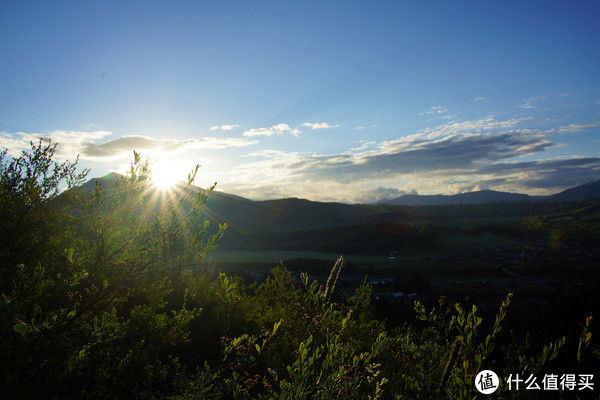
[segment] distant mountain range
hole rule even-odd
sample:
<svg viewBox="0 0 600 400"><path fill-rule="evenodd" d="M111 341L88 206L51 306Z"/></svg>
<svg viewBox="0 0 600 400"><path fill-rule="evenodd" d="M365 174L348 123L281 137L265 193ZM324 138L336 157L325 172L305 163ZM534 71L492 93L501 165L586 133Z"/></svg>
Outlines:
<svg viewBox="0 0 600 400"><path fill-rule="evenodd" d="M277 249L337 251L380 251L388 248L399 249L404 247L437 246L428 229L441 230L451 237L461 237L465 230L491 221L516 220L536 215L580 209L580 205L574 206L562 202L600 198L600 180L569 189L550 196L535 196L486 190L449 196L441 195L425 196L409 195L377 204L349 204L329 202L318 202L295 198L255 201L215 190L208 199L204 211L204 217L212 222L213 227L225 221L229 227L219 245L223 249L248 250L268 250ZM83 190L90 190L96 182L105 183L121 176L114 174L101 178L94 178L83 185ZM423 231L414 229L415 226L430 227ZM598 207L595 203L584 207ZM165 196L156 196L159 202ZM205 190L193 186L192 190Z"/></svg>
<svg viewBox="0 0 600 400"><path fill-rule="evenodd" d="M527 201L536 202L541 201L550 202L579 201L591 199L600 199L600 179L567 189L561 192L546 196L531 196L526 194L488 190L483 190L450 195L443 195L439 194L433 195L406 194L396 198L380 200L369 204L405 206L431 206L492 203L499 202L520 202ZM220 202L224 208L238 207L242 209L255 205L266 210L272 210L293 208L299 209L314 208L317 204L326 213L330 214L334 210L354 210L367 205L363 204L351 204L331 202L320 202L295 198L289 198L257 201L219 191L214 191L209 201L215 205ZM122 175L115 173L111 173L103 177L91 179L82 186L86 188L91 188L95 182L107 182L113 179L122 179ZM347 216L343 211L339 217L346 218ZM195 187L198 191L203 189Z"/></svg>
<svg viewBox="0 0 600 400"><path fill-rule="evenodd" d="M551 204L556 202L584 200L594 198L600 198L600 181L595 181L569 189L551 196L531 196L523 194L486 190L452 195L407 195L373 204L350 204L330 202L320 202L294 198L256 201L218 191L214 191L208 199L205 212L207 217L215 222L227 222L231 229L242 234L253 232L277 232L293 230L314 229L355 224L374 223L414 223L426 218L432 219L457 213L455 209L437 210L427 206L447 206L499 204L492 212L485 207L476 207L469 210L468 214L479 215L496 215L506 212L515 213L517 209L530 210L533 204ZM121 177L117 174L110 174L102 178L93 178L82 186L89 190L96 181L104 182ZM505 211L505 204L512 204L509 211ZM195 186L194 190L204 190Z"/></svg>
<svg viewBox="0 0 600 400"><path fill-rule="evenodd" d="M434 206L464 204L479 204L496 202L537 201L551 201L551 202L584 200L594 198L600 198L600 180L574 187L553 195L545 196L530 196L525 194L488 190L475 191L453 195L428 195L408 194L392 199L383 200L376 202L380 204L414 206Z"/></svg>

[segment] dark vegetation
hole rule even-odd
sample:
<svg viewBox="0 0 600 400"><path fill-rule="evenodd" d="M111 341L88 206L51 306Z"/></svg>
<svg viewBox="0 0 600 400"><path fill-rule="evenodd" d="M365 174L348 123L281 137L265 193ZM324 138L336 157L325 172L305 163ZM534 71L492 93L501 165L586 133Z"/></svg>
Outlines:
<svg viewBox="0 0 600 400"><path fill-rule="evenodd" d="M591 318L582 317L568 327L567 336L526 335L523 321L511 316L512 295L506 291L494 309L482 312L470 300L459 304L449 297L419 298L397 303L376 294L373 290L433 292L435 284L434 275L426 276L408 268L397 268L392 279L370 284L357 276L378 274L356 263L344 266L342 257L332 266L320 261L290 261L291 271L279 265L258 281L250 273L222 273L205 261L224 233L225 226L208 223L228 216L206 206L212 190L198 191L190 188L197 169L190 173L187 186L167 194L158 192L149 182L150 168L136 153L129 175L102 183L97 180L80 187L86 173L76 174L76 163L54 161L55 145L39 143L19 157L0 156L0 285L1 391L3 398L180 399L453 399L476 398L472 380L481 369L493 369L500 376L549 372L590 373L599 369L598 348L591 340ZM272 202L263 217L264 227L257 243L283 240L300 249L316 237L326 250L343 251L346 244L363 253L436 243L438 237L464 231L465 218L455 212L455 222L446 225L382 221L367 226L353 220L367 217L372 210L413 215L415 219L441 220L448 211L434 208L417 210L341 205L318 206L317 214L308 213L298 234L277 232L270 213L274 209L285 227L301 219L306 202L288 199L301 205L292 212L285 203ZM530 205L481 207L477 217L484 223L467 225L479 235L519 235L533 243L549 230L558 231L562 241L593 244L598 234L597 203L579 203L575 206L542 205L557 212L529 214ZM459 263L468 276L491 272L468 259L464 253L423 258L434 270L446 262ZM241 214L261 211L245 199L219 194L239 206L233 214L234 234L242 235ZM567 319L561 312L579 316L589 304L565 303L555 297L558 323ZM548 392L508 392L504 386L490 398L548 398ZM509 214L507 222L489 226L481 219L500 215L503 208ZM385 244L364 245L360 238L369 236ZM348 224L347 230L328 227L329 222ZM493 257L470 250L472 259ZM515 225L515 209L524 211ZM260 226L258 217L245 226ZM344 281L345 272L358 278ZM578 248L561 256L572 258ZM312 280L306 271L323 278ZM320 219L322 226L309 225Z"/></svg>
<svg viewBox="0 0 600 400"><path fill-rule="evenodd" d="M487 247L506 247L506 241L516 241L527 247L545 245L549 235L566 243L572 243L578 246L591 245L600 241L600 200L587 200L578 202L554 203L532 203L528 202L419 207L401 207L385 206L384 212L379 206L338 205L342 207L356 207L355 213L344 218L327 215L289 205L277 217L271 229L256 229L251 222L233 219L229 224L230 229L221 244L221 248L236 250L317 250L326 252L355 254L376 253L402 250L402 254L439 252L446 253L456 251L456 239L462 238L471 243L475 239L488 242ZM270 209L260 209L264 214L262 218L267 226L272 220ZM249 211L247 219L252 220L253 214ZM367 210L372 210L372 214L362 214ZM305 211L306 219L299 217ZM324 203L314 203L317 208ZM480 248L481 242L474 247Z"/></svg>

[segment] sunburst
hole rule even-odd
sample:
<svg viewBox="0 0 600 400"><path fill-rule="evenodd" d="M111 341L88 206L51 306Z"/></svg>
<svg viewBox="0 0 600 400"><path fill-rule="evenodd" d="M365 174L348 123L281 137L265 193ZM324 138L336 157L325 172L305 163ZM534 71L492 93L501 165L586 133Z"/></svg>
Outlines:
<svg viewBox="0 0 600 400"><path fill-rule="evenodd" d="M158 189L163 190L170 190L181 178L181 171L176 162L170 162L166 160L161 160L152 166L152 173L151 178L152 182Z"/></svg>

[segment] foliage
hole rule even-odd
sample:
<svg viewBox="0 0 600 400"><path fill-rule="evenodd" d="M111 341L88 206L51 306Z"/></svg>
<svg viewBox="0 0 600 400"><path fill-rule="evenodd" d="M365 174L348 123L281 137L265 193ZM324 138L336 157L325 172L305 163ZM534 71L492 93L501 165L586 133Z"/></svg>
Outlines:
<svg viewBox="0 0 600 400"><path fill-rule="evenodd" d="M418 301L414 305L417 321L391 331L373 315L371 288L363 282L351 296L340 292L337 283L345 264L340 256L324 284L310 279L306 273L297 277L282 266L275 267L263 283L247 285L241 277L219 273L205 263L205 255L215 247L226 226L212 227L205 220L204 206L214 186L203 192L192 186L197 167L189 174L187 183L165 194L151 186L151 166L136 152L128 175L81 184L86 172L76 173L76 162L55 162L56 145L39 143L19 157L0 155L1 255L0 349L1 359L0 389L6 398L223 399L381 399L474 398L473 379L479 370L490 367L503 376L517 372L523 374L540 372L564 352L565 337L543 346L533 346L528 339L515 339L505 326L512 295L507 295L493 321L484 321L476 307L448 306L443 298L433 309ZM580 366L595 355L589 317L577 342L573 362ZM509 397L504 387L497 395Z"/></svg>
<svg viewBox="0 0 600 400"><path fill-rule="evenodd" d="M136 152L129 176L103 185L97 182L88 193L74 187L86 174L75 174L75 162L59 164L53 160L56 145L39 143L19 157L5 162L4 153L0 173L4 211L1 224L3 228L2 295L1 307L3 368L2 387L14 398L51 397L67 397L70 392L93 398L154 398L179 363L172 349L189 340L189 324L201 311L199 307L188 308L185 295L174 301L170 301L182 270L197 265L222 234L224 225L210 238L206 233L207 225L197 218L206 196L188 191L195 172L190 175L188 184L157 212L148 212L153 193L149 185L150 168ZM67 190L59 196L59 186L64 180ZM188 207L171 207L185 201L189 203ZM36 385L27 384L33 378Z"/></svg>

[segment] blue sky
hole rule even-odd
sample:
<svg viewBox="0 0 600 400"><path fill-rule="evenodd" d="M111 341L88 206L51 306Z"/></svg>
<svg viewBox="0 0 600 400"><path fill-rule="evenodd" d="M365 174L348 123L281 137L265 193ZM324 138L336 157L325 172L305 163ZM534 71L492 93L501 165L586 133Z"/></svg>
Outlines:
<svg viewBox="0 0 600 400"><path fill-rule="evenodd" d="M453 193L486 188L544 195L600 177L600 2L505 1L501 2L284 2L164 2L29 2L3 1L0 6L0 145L16 155L30 140L41 136L59 141L61 158L81 157L81 165L92 168L92 177L125 168L134 147L150 158L155 166L182 178L197 161L203 166L197 184L204 185L217 181L221 190L256 199L296 196L315 200L365 202L407 193Z"/></svg>

